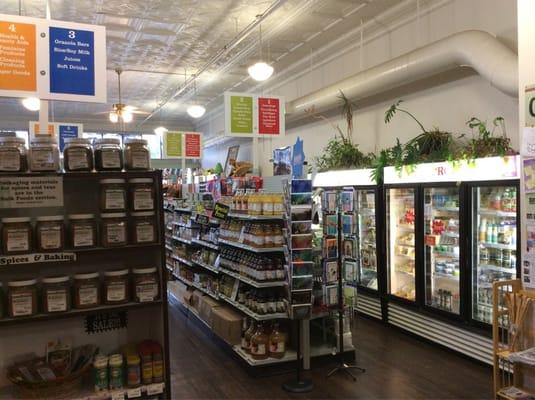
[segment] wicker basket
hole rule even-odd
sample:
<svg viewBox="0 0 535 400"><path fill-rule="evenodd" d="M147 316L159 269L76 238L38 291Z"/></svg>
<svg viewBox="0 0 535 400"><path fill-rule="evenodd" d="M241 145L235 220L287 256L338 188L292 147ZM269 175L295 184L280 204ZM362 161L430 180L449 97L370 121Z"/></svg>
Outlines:
<svg viewBox="0 0 535 400"><path fill-rule="evenodd" d="M52 381L32 383L22 380L20 375L14 366L9 368L7 376L10 381L16 386L16 395L22 399L72 399L79 396L82 389L84 376L91 370L92 363L88 362L85 366L76 372L67 376L58 378Z"/></svg>

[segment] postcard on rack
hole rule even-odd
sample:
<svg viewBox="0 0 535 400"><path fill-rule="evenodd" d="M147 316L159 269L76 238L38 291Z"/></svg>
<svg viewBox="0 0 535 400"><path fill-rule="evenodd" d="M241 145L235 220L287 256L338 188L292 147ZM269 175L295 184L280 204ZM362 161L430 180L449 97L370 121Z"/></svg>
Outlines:
<svg viewBox="0 0 535 400"><path fill-rule="evenodd" d="M356 242L354 239L350 238L346 238L343 240L343 244L342 253L344 257L352 258L356 258Z"/></svg>
<svg viewBox="0 0 535 400"><path fill-rule="evenodd" d="M324 275L326 284L327 283L332 283L337 281L338 279L338 261L334 260L336 261L325 261Z"/></svg>
<svg viewBox="0 0 535 400"><path fill-rule="evenodd" d="M334 191L326 191L328 192L324 192L324 211L327 212L336 212L337 210L337 193Z"/></svg>
<svg viewBox="0 0 535 400"><path fill-rule="evenodd" d="M347 191L342 191L340 196L341 198L341 207L343 212L353 212L354 208L354 203L353 199L354 199L353 195L354 195L353 191L349 191L345 190Z"/></svg>
<svg viewBox="0 0 535 400"><path fill-rule="evenodd" d="M344 235L353 235L354 233L354 216L351 214L344 214L342 217L342 230Z"/></svg>
<svg viewBox="0 0 535 400"><path fill-rule="evenodd" d="M338 243L336 238L328 238L324 239L324 257L329 258L337 258L338 256Z"/></svg>

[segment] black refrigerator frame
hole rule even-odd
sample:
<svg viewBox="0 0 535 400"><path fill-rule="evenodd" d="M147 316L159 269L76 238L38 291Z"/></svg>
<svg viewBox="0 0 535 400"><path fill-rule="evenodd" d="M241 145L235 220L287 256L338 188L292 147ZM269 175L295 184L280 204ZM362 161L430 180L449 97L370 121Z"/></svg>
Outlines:
<svg viewBox="0 0 535 400"><path fill-rule="evenodd" d="M473 289L472 272L474 267L472 249L472 220L476 206L473 202L472 189L478 187L501 187L510 186L515 187L517 192L516 223L517 228L516 245L516 275L520 277L521 267L520 197L520 179L499 179L501 180L481 181L401 183L382 184L382 200L381 236L384 247L378 268L382 267L382 279L380 280L381 296L385 303L391 302L403 306L408 309L476 333L491 337L491 325L472 318L473 300ZM425 249L424 234L425 228L424 224L425 188L444 188L447 187L459 187L459 245L460 275L459 279L460 301L459 315L427 305L425 300L426 270L424 253ZM387 259L389 248L389 244L387 240L387 232L389 221L387 217L388 206L387 199L389 189L401 189L411 188L415 190L415 286L416 292L415 301L408 300L389 293L389 269ZM383 307L383 315L387 314ZM388 320L386 315L384 321Z"/></svg>

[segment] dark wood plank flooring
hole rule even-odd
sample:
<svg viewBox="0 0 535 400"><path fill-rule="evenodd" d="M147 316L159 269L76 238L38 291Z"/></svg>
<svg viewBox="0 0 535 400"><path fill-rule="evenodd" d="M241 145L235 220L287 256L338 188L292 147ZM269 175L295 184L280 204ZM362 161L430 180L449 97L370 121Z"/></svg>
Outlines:
<svg viewBox="0 0 535 400"><path fill-rule="evenodd" d="M492 373L491 369L446 350L420 340L381 323L365 318L357 318L353 334L357 349L357 362L368 370L363 374L359 374L356 383L340 373L326 380L326 374L336 365L335 361L313 365L312 371L304 373L314 382L314 390L308 394L291 395L281 389L281 384L292 378L293 374L281 374L264 377L254 377L211 337L210 333L193 321L194 316L187 317L176 304L169 307L172 394L174 399L286 399L290 398L311 399L492 399Z"/></svg>

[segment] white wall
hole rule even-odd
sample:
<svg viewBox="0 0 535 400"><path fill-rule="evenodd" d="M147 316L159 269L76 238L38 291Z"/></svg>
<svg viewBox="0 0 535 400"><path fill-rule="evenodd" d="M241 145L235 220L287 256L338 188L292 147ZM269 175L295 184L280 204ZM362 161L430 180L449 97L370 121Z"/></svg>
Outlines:
<svg viewBox="0 0 535 400"><path fill-rule="evenodd" d="M383 30L383 34L366 42L366 35L362 62L365 69L456 32L472 29L484 30L493 34L516 52L517 15L515 2L502 0L432 0L426 1L420 0L421 10L425 11L427 6L434 6L433 10L416 18L416 0L413 15L402 16L413 20L398 26L401 19L392 22L389 31ZM417 116L426 128L439 127L443 130L459 133L471 133L464 123L472 116L476 116L490 123L495 116L503 116L514 147L518 149L518 99L510 97L491 87L489 83L478 76L474 75L403 95L403 106ZM330 61L322 54L321 59L311 60L316 67L282 83L277 82L277 75L272 78L271 87L265 87L262 93L286 96L287 102L356 73L360 64L357 33L355 39L343 54ZM354 139L363 151L379 150L395 144L396 137L403 141L420 134L418 126L405 115L397 115L389 125L384 125L384 112L398 97L394 97L358 110L354 118ZM285 138L262 140L259 151L260 169L265 176L271 175L271 149L295 143L297 135L304 139L305 154L309 161L322 152L324 147L335 131L328 123L311 121L288 131ZM224 128L222 109L202 120L197 129L209 136L222 132ZM206 149L202 166L209 167L225 160L228 143ZM250 146L243 143L240 149L241 159L252 156ZM344 128L346 124L335 117L332 121Z"/></svg>

